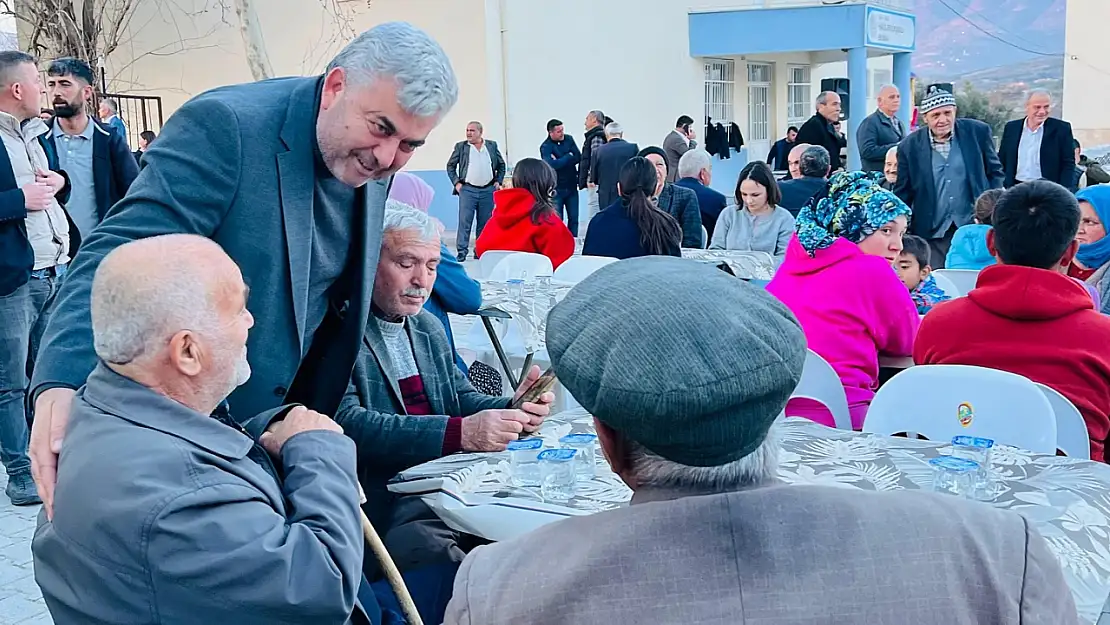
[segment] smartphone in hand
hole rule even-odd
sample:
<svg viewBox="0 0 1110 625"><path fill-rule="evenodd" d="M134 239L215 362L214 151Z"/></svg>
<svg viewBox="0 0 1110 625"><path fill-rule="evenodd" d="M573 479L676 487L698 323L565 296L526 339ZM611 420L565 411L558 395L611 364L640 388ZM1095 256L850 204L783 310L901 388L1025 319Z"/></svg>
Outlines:
<svg viewBox="0 0 1110 625"><path fill-rule="evenodd" d="M548 368L518 399L511 404L510 409L520 410L524 403L534 403L545 393L551 391L558 380L552 368Z"/></svg>

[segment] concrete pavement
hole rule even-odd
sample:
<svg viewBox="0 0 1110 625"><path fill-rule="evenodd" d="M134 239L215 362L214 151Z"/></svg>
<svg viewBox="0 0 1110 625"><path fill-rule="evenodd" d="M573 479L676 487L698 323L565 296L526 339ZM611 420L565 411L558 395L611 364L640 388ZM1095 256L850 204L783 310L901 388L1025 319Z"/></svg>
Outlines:
<svg viewBox="0 0 1110 625"><path fill-rule="evenodd" d="M0 493L0 625L52 625L52 621L33 577L31 543L40 506L20 507L12 506L6 496ZM8 477L0 470L0 492L6 485Z"/></svg>

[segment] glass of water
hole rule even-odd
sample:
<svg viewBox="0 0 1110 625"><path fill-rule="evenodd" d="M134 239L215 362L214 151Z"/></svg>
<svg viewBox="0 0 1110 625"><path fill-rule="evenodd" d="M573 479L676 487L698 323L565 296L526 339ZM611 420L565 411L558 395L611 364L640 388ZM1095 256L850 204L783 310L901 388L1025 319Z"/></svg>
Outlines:
<svg viewBox="0 0 1110 625"><path fill-rule="evenodd" d="M942 456L929 461L934 470L933 491L951 494L963 497L970 496L977 481L977 474L979 470L979 464L975 461L949 456Z"/></svg>
<svg viewBox="0 0 1110 625"><path fill-rule="evenodd" d="M562 448L545 450L539 454L539 458L542 479L541 494L544 500L567 501L573 499L576 489L576 473L575 462L576 450Z"/></svg>
<svg viewBox="0 0 1110 625"><path fill-rule="evenodd" d="M994 488L991 467L991 455L995 443L993 439L968 436L957 436L952 438L952 457L975 461L979 466L979 470L973 478L971 497L980 500L988 500L993 498Z"/></svg>
<svg viewBox="0 0 1110 625"><path fill-rule="evenodd" d="M507 281L509 297L515 299L519 299L523 297L524 287L525 283L523 279L511 279Z"/></svg>
<svg viewBox="0 0 1110 625"><path fill-rule="evenodd" d="M510 457L511 472L514 485L537 487L541 486L542 479L540 467L540 462L538 458L542 448L542 440L538 438L520 440L509 443L508 450Z"/></svg>
<svg viewBox="0 0 1110 625"><path fill-rule="evenodd" d="M576 450L576 473L581 478L589 479L595 477L595 449L597 438L595 434L584 433L580 434L569 434L559 439L562 447Z"/></svg>

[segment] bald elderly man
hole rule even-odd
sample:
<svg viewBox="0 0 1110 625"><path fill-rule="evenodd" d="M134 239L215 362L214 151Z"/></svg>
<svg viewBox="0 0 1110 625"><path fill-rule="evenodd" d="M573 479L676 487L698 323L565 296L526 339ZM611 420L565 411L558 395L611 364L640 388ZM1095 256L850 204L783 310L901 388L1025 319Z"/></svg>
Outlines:
<svg viewBox="0 0 1110 625"><path fill-rule="evenodd" d="M907 134L905 124L896 116L901 107L901 95L896 86L885 85L879 89L876 99L877 108L872 114L863 119L857 131L856 137L863 171L874 172L883 171L887 152L898 144Z"/></svg>
<svg viewBox="0 0 1110 625"><path fill-rule="evenodd" d="M56 625L103 623L379 623L378 605L358 606L363 551L354 444L331 418L302 407L280 407L260 415L260 422L283 416L255 441L227 415L225 398L250 378L246 344L254 319L246 307L248 290L238 267L216 243L200 236L177 234L142 239L119 246L103 258L90 285L92 338L99 362L74 399L66 444L61 450L52 521L43 512L32 545L35 576Z"/></svg>

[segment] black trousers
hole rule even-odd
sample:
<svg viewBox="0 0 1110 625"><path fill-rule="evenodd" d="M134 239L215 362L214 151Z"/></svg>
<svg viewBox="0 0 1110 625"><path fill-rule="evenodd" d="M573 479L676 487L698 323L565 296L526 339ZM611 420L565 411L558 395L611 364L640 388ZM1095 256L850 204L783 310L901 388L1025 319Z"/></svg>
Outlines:
<svg viewBox="0 0 1110 625"><path fill-rule="evenodd" d="M945 233L942 237L933 239L926 239L930 249L930 266L934 269L943 269L945 266L945 260L952 243L953 237L957 229L956 225L952 225Z"/></svg>

